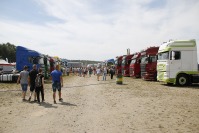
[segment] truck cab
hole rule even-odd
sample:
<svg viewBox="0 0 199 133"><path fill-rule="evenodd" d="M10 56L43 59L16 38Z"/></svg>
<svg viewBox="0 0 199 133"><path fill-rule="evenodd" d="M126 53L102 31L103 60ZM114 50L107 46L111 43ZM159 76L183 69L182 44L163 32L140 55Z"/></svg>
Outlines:
<svg viewBox="0 0 199 133"><path fill-rule="evenodd" d="M118 56L117 58L116 56L115 63L115 71L116 75L121 74L122 74L122 60L123 56Z"/></svg>
<svg viewBox="0 0 199 133"><path fill-rule="evenodd" d="M24 65L28 66L28 68L29 72L32 68L33 64L36 64L37 66L37 68L40 68L42 64L43 65L42 61L43 63L42 58L43 58L41 53L37 52L38 51L31 50L27 48L21 46L17 46L16 49L16 68L18 71L22 71L24 66L26 66Z"/></svg>
<svg viewBox="0 0 199 133"><path fill-rule="evenodd" d="M131 64L131 59L133 56L133 54L129 55L127 55L123 56L122 61L122 75L126 77L130 76L129 70L130 62Z"/></svg>
<svg viewBox="0 0 199 133"><path fill-rule="evenodd" d="M188 84L195 83L199 83L199 75L197 57L197 50L196 41L194 40L177 40L175 41L170 41L162 44L159 49L158 53L157 70L158 74L157 75L157 80L160 81L165 82L168 84L175 84L181 86L190 85Z"/></svg>
<svg viewBox="0 0 199 133"><path fill-rule="evenodd" d="M134 77L139 78L141 77L140 65L141 61L140 59L141 53L135 53L131 59L131 62L129 67L130 71L130 77Z"/></svg>
<svg viewBox="0 0 199 133"><path fill-rule="evenodd" d="M141 61L140 65L141 71L141 78L143 78L145 80L156 80L157 74L156 68L157 66L157 56L156 56L158 52L159 47L150 47L140 52L141 54Z"/></svg>

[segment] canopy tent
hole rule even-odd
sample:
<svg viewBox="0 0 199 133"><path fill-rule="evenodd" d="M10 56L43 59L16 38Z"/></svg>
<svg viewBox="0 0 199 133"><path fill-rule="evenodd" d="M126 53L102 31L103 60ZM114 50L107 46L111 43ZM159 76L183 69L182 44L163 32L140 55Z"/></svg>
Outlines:
<svg viewBox="0 0 199 133"><path fill-rule="evenodd" d="M106 63L110 63L115 64L115 63L114 59L109 59L104 62Z"/></svg>
<svg viewBox="0 0 199 133"><path fill-rule="evenodd" d="M8 65L11 64L6 61L2 59L0 59L0 65Z"/></svg>
<svg viewBox="0 0 199 133"><path fill-rule="evenodd" d="M107 65L105 66L110 66L115 64L115 63L114 59L107 59L109 60L105 60L104 63Z"/></svg>

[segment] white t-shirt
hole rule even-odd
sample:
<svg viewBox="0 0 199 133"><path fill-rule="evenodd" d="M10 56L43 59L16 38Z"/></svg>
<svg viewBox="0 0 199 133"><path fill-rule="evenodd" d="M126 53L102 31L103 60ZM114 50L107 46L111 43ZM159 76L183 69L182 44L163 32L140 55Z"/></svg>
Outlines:
<svg viewBox="0 0 199 133"><path fill-rule="evenodd" d="M104 69L104 73L107 73L107 69L105 67Z"/></svg>
<svg viewBox="0 0 199 133"><path fill-rule="evenodd" d="M102 72L100 71L102 70L98 69L96 70L97 74L100 74Z"/></svg>

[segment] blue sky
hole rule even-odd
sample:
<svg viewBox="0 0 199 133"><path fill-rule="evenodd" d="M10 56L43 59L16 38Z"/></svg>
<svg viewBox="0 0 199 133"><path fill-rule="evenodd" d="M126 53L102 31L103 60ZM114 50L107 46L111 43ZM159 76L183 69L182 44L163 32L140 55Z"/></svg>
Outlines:
<svg viewBox="0 0 199 133"><path fill-rule="evenodd" d="M20 45L52 56L58 56L62 58L73 59L104 60L117 57L116 56L126 54L126 49L130 47L131 53L138 52L141 50L151 46L159 46L163 42L173 39L178 39L182 40L189 39L196 39L197 43L199 43L199 28L198 24L199 20L199 0L126 0L0 0L0 27L1 31L0 36L0 43L5 43L9 42L16 45Z"/></svg>

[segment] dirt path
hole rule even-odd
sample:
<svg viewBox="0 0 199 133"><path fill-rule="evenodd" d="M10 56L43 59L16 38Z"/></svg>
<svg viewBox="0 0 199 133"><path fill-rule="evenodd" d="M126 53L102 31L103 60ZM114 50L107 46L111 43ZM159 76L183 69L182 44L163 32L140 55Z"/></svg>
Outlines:
<svg viewBox="0 0 199 133"><path fill-rule="evenodd" d="M108 76L108 81L97 81L95 76L85 78L76 76L71 76L69 77L64 77L64 86L62 89L62 96L64 101L53 105L51 86L50 84L46 84L45 97L46 102L39 105L33 102L22 102L21 97L20 86L16 86L15 84L7 85L1 83L0 96L1 103L0 104L0 132L3 133L17 132L24 133L28 132L47 133L116 133L132 133L137 132L141 133L172 132L172 133L185 132L197 133L199 130L199 85L182 88L165 86L158 82L148 82L140 79L124 78L124 85L116 85L115 80L111 80Z"/></svg>

